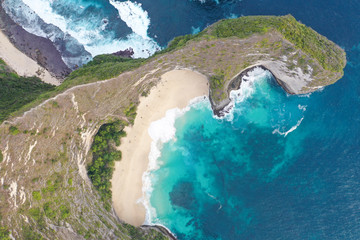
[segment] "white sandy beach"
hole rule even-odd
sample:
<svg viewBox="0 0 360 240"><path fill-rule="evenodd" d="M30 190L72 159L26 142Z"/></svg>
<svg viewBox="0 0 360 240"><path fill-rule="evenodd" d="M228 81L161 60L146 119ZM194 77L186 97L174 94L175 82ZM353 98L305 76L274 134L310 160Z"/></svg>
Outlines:
<svg viewBox="0 0 360 240"><path fill-rule="evenodd" d="M45 69L39 65L32 59L27 56L16 48L12 44L4 33L0 30L0 58L4 60L6 64L10 67L19 75L28 77L33 76L37 76L43 80L44 82L49 83L54 85L58 85L60 84L59 80L54 77ZM38 72L42 73L39 75L36 73Z"/></svg>
<svg viewBox="0 0 360 240"><path fill-rule="evenodd" d="M148 130L151 123L164 117L167 110L175 108L184 108L188 105L189 101L199 96L208 95L209 88L206 77L198 73L188 70L174 70L164 74L157 86L152 89L148 97L140 99L136 118L133 126L125 129L128 136L122 139L120 149L122 153L122 160L116 163L112 181L113 204L116 212L120 219L135 226L139 226L143 224L145 220L146 211L144 205L138 201L143 196L142 187L142 178L143 174L148 168L148 159L151 143L151 139L148 133Z"/></svg>

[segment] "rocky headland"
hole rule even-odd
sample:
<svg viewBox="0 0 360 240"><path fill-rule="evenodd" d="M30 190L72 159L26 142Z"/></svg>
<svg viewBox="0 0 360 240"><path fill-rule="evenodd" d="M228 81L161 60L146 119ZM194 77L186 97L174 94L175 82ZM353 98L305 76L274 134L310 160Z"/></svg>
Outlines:
<svg viewBox="0 0 360 240"><path fill-rule="evenodd" d="M0 222L13 238L36 239L85 239L89 238L100 239L168 239L160 230L149 228L136 228L120 220L111 204L113 200L103 197L88 176L88 166L93 163L93 141L101 126L119 121L124 126L132 126L136 117L136 107L142 97L146 97L159 82L164 74L175 69L185 69L194 71L206 77L209 82L209 94L214 112L220 112L229 102L229 91L239 88L243 74L255 66L261 66L271 71L278 83L290 94L305 94L334 83L342 77L346 61L344 51L335 44L306 26L297 22L292 16L274 17L269 16L261 17L256 16L221 21L212 25L197 35L191 35L175 38L166 49L145 60L125 59L112 55L100 56L78 70L72 72L62 85L21 110L0 125Z"/></svg>

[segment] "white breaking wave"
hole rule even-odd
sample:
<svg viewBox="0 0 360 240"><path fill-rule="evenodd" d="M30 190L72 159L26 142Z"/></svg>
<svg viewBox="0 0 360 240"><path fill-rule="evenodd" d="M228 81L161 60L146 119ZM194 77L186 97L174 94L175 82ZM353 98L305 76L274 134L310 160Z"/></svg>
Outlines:
<svg viewBox="0 0 360 240"><path fill-rule="evenodd" d="M51 25L59 29L63 34L71 36L79 42L93 57L100 54L107 54L130 48L134 49L134 57L148 57L161 49L157 43L147 35L148 28L150 24L150 19L146 11L141 8L141 4L133 3L129 1L123 2L118 2L110 0L111 5L118 10L120 18L132 29L132 33L121 39L114 39L108 36L102 34L110 20L106 19L93 19L76 24L70 20L56 13L52 8L53 0L24 0L20 1L10 0L5 0L3 4L7 5L7 11L14 19L19 24L27 31L33 34L50 39L54 44L58 39L59 33L54 29L41 25L41 20L46 24ZM20 6L15 12L14 6ZM79 7L80 11L83 8Z"/></svg>
<svg viewBox="0 0 360 240"><path fill-rule="evenodd" d="M254 93L255 89L255 82L272 76L270 72L259 67L255 67L255 68L248 72L247 73L242 79L240 86L240 88L236 90L232 90L230 93L230 98L231 102L223 109L224 116L219 117L215 116L214 117L218 119L225 119L229 121L232 121L234 116L234 108L235 104L238 104L244 101L248 98Z"/></svg>
<svg viewBox="0 0 360 240"><path fill-rule="evenodd" d="M149 57L157 51L161 49L159 45L151 38L147 35L148 29L150 25L150 19L148 15L147 11L143 10L140 3L132 2L131 1L119 2L114 0L110 0L110 4L118 10L120 18L126 23L128 27L132 29L133 33L128 36L126 41L122 41L112 42L111 46L112 45L116 45L123 50L129 47L133 48L134 52L135 52L134 57Z"/></svg>
<svg viewBox="0 0 360 240"><path fill-rule="evenodd" d="M119 2L114 0L110 0L110 4L112 5L118 10L120 18L127 24L127 26L131 28L133 32L145 39L148 39L147 33L150 23L150 19L147 12L143 10L140 3L132 2L131 1Z"/></svg>
<svg viewBox="0 0 360 240"><path fill-rule="evenodd" d="M43 37L47 37L46 33L41 29L41 21L34 11L31 9L26 5L21 2L18 2L14 0L5 0L2 4L2 6L6 12L6 13L10 15L13 20L18 24L22 26L26 31L35 35Z"/></svg>
<svg viewBox="0 0 360 240"><path fill-rule="evenodd" d="M270 72L259 67L255 67L255 68L247 73L242 79L241 85L239 89L238 90L234 90L230 92L230 98L235 100L236 104L242 102L253 94L255 90L255 82L261 79L271 77L271 73Z"/></svg>
<svg viewBox="0 0 360 240"><path fill-rule="evenodd" d="M299 97L306 98L310 98L310 97L312 93L309 93L305 94L301 94L297 96ZM289 96L291 96L290 94Z"/></svg>
<svg viewBox="0 0 360 240"><path fill-rule="evenodd" d="M213 199L219 204L219 208L218 208L217 212L221 210L223 206L219 200L213 195L212 195L209 193L207 193L208 196Z"/></svg>
<svg viewBox="0 0 360 240"><path fill-rule="evenodd" d="M133 33L128 35L125 39L121 40L117 40L109 39L102 38L98 43L90 45L85 45L85 49L91 53L94 56L101 54L110 54L120 50L124 50L129 48L133 48L135 58L146 58L152 55L157 51L161 49L156 42L151 39L144 39L136 33Z"/></svg>
<svg viewBox="0 0 360 240"><path fill-rule="evenodd" d="M208 101L207 97L202 96L194 99L189 102L188 106L182 109L177 108L171 109L167 111L165 117L162 118L156 121L152 122L148 130L149 135L152 139L150 152L149 155L149 161L147 171L143 174L142 178L143 186L142 185L143 197L137 201L143 204L147 210L146 215L145 223L143 223L147 225L156 224L162 224L158 222L153 222L156 218L156 210L151 206L150 201L151 194L153 190L151 176L151 172L156 170L159 168L159 164L162 164L158 160L161 155L161 151L163 144L175 138L176 130L175 126L175 122L177 118L183 115L199 102Z"/></svg>
<svg viewBox="0 0 360 240"><path fill-rule="evenodd" d="M199 33L201 31L200 28L200 27L195 28L193 25L191 28L191 31L193 35Z"/></svg>
<svg viewBox="0 0 360 240"><path fill-rule="evenodd" d="M282 132L278 129L276 129L271 133L275 134L276 133L284 136L285 137L290 133L297 129L298 125L299 127L302 121L303 121L304 117L302 117L297 123L295 126L291 127L288 131L284 132Z"/></svg>
<svg viewBox="0 0 360 240"><path fill-rule="evenodd" d="M182 115L190 109L188 107L182 110L178 108L172 109L167 111L165 117L154 122L152 122L148 130L148 132L152 140L151 145L151 149L149 155L149 159L148 168L146 172L142 175L143 187L142 185L143 197L139 200L145 207L147 211L146 212L145 224L159 224L153 222L156 217L156 210L151 206L150 201L151 194L153 190L151 178L151 172L156 170L159 168L159 164L158 159L161 155L161 149L163 144L169 141L175 137L176 129L174 126L176 118Z"/></svg>
<svg viewBox="0 0 360 240"><path fill-rule="evenodd" d="M53 12L53 11L50 4L53 1L49 0L22 0L25 4L33 10L45 23L52 24L55 26L59 27L63 32L67 32L67 22L65 18Z"/></svg>
<svg viewBox="0 0 360 240"><path fill-rule="evenodd" d="M103 32L105 30L109 22L110 21L106 18L103 18L102 21L103 24L102 24L100 28Z"/></svg>
<svg viewBox="0 0 360 240"><path fill-rule="evenodd" d="M2 5L7 14L9 14L14 21L21 26L28 32L41 37L47 38L52 41L57 49L61 54L63 60L69 67L73 69L80 65L87 63L91 58L90 53L86 52L83 46L74 38L69 35L62 32L60 28L52 24L48 24L38 16L36 12L31 9L30 7L21 1L11 0L5 0ZM45 7L45 13L48 9ZM66 41L66 50L64 46Z"/></svg>
<svg viewBox="0 0 360 240"><path fill-rule="evenodd" d="M298 108L298 109L303 111L304 113L306 111L307 105L300 105L299 103Z"/></svg>
<svg viewBox="0 0 360 240"><path fill-rule="evenodd" d="M236 14L232 13L226 18L233 19L240 17Z"/></svg>

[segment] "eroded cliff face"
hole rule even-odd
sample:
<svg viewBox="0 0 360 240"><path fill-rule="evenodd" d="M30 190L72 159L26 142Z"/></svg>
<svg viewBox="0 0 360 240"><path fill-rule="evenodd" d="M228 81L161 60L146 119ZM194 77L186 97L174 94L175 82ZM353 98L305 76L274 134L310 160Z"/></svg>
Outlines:
<svg viewBox="0 0 360 240"><path fill-rule="evenodd" d="M24 234L34 234L51 239L81 239L87 237L102 239L130 239L133 228L121 222L116 216L113 210L109 211L105 210L98 194L93 187L87 175L86 165L91 161L92 155L90 150L94 135L102 124L118 119L129 121L125 113L126 108L132 104L138 104L140 96L145 94L159 81L162 74L173 69L190 69L201 73L208 77L211 86L210 95L214 109L222 108L226 103L229 91L235 80L240 84L239 75L243 70L255 65L262 65L270 70L289 92L298 94L310 92L320 87L333 83L341 77L343 73L336 73L325 70L317 62L285 40L278 32L274 31L244 39L232 38L196 41L188 42L184 48L155 57L146 64L133 71L124 73L116 78L74 87L46 101L20 116L5 122L0 126L0 149L4 158L0 165L0 211L2 218L1 222L11 230L11 235L16 238L23 238ZM157 232L137 229L149 239L153 239ZM219 85L212 82L213 76L222 76Z"/></svg>

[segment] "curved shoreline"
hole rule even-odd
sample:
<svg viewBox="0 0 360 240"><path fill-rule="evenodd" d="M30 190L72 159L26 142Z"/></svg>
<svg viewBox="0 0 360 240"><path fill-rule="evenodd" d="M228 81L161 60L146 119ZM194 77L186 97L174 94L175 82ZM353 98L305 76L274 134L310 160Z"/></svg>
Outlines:
<svg viewBox="0 0 360 240"><path fill-rule="evenodd" d="M174 108L183 109L195 98L201 96L211 96L208 80L204 75L191 70L172 70L162 75L160 81L151 90L149 96L140 98L136 117L133 126L125 128L127 136L121 140L121 144L119 149L122 153L122 161L116 162L115 169L112 180L113 204L116 213L119 218L128 223L135 226L144 226L147 214L145 206L147 204L144 188L144 180L143 175L149 171L149 157L152 140L148 132L150 124L165 117L167 111ZM230 91L239 89L242 81L243 77L256 68L260 68L270 72L277 82L284 90L290 94L294 94L287 89L280 79L274 75L272 71L263 65L255 65L243 70L230 81L227 88L228 95L230 95ZM216 106L209 97L214 115L220 117L227 113L223 111L231 103L230 98L225 99L224 104L220 106ZM145 223L150 225L150 222Z"/></svg>
<svg viewBox="0 0 360 240"><path fill-rule="evenodd" d="M227 113L225 109L226 109L231 102L230 97L230 92L234 90L238 90L240 88L243 77L248 75L248 73L252 71L256 68L260 68L266 71L269 71L276 81L283 89L286 92L291 95L294 95L299 93L294 93L286 83L277 76L275 75L273 71L261 64L257 64L259 65L254 65L247 68L243 70L238 74L228 83L227 92L228 97L219 104L215 104L213 100L211 98L211 94L209 94L209 98L213 112L217 117L221 117L225 115Z"/></svg>
<svg viewBox="0 0 360 240"><path fill-rule="evenodd" d="M253 71L254 69L259 68L265 71L269 72L279 86L287 93L291 95L299 94L300 93L295 93L290 90L287 86L285 82L280 79L268 68L260 64L259 65L255 65L247 68L242 71L238 74L228 83L227 92L229 97L226 99L227 103L220 108L216 109L216 105L212 102L210 96L211 96L210 91L211 91L209 88L209 99L213 113L216 117L222 117L227 114L226 110L231 104L232 100L230 98L230 92L234 90L240 90L242 81L247 81L242 78L249 77L249 72ZM163 234L167 237L172 240L177 240L177 237L166 227L160 224L147 225L148 223L140 226L142 228L151 228L155 229Z"/></svg>
<svg viewBox="0 0 360 240"><path fill-rule="evenodd" d="M149 163L149 156L152 140L148 132L151 123L164 117L167 111L175 108L182 109L188 106L189 102L193 99L200 96L208 95L209 87L207 77L201 74L190 70L173 70L163 74L159 83L151 89L150 94L146 97L141 97L137 112L137 116L132 127L126 127L125 129L127 136L121 140L121 144L119 149L122 153L122 160L115 163L115 169L112 180L113 204L115 211L119 218L128 223L135 226L140 226L144 224L146 215L146 210L143 201L146 199L142 190L143 184L143 174L147 171Z"/></svg>

